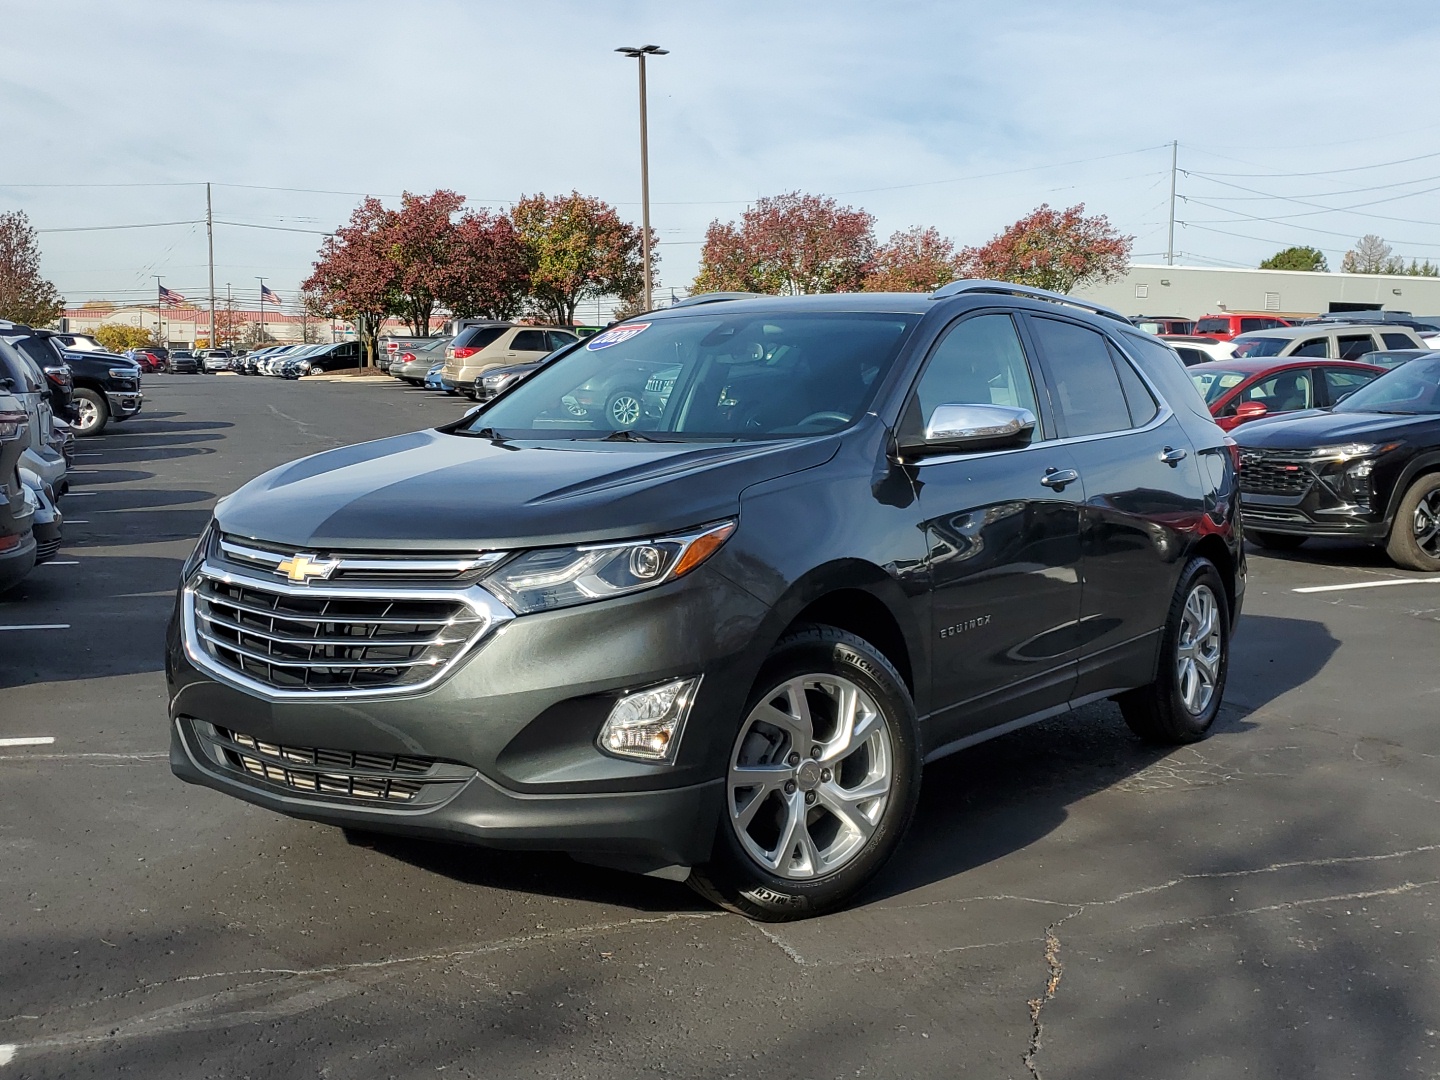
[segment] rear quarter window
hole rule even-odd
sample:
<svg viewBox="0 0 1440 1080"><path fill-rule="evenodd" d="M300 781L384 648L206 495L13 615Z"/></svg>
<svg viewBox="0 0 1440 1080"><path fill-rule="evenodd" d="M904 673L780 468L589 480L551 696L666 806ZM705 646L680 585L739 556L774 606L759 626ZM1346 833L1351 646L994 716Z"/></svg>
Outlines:
<svg viewBox="0 0 1440 1080"><path fill-rule="evenodd" d="M1119 338L1122 349L1133 359L1176 414L1188 413L1214 424L1209 409L1177 355L1157 339L1138 334L1122 333Z"/></svg>
<svg viewBox="0 0 1440 1080"><path fill-rule="evenodd" d="M456 347L483 348L493 343L501 337L508 328L504 327L472 327L462 330L451 344Z"/></svg>

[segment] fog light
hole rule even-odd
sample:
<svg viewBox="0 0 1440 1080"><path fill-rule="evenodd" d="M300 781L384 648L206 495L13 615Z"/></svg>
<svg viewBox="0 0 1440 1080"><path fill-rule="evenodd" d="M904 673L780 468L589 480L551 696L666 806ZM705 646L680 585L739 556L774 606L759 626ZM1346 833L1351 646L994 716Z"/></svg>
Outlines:
<svg viewBox="0 0 1440 1080"><path fill-rule="evenodd" d="M673 763L683 729L701 679L697 678L678 680L624 696L615 703L601 731L598 743L602 749L614 755L654 762Z"/></svg>

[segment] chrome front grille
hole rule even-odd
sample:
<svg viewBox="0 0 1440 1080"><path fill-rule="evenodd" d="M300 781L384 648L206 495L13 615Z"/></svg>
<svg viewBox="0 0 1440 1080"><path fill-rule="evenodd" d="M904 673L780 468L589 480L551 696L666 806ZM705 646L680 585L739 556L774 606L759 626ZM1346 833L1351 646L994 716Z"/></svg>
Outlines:
<svg viewBox="0 0 1440 1080"><path fill-rule="evenodd" d="M1312 474L1305 464L1289 460L1271 457L1259 452L1247 451L1242 453L1242 465L1240 473L1240 488L1242 492L1271 495L1301 495L1308 490L1312 481Z"/></svg>
<svg viewBox="0 0 1440 1080"><path fill-rule="evenodd" d="M408 554L331 552L323 561L329 568L325 581L466 581L475 579L505 557L503 552ZM216 553L226 562L241 568L286 576L281 568L298 554L292 549L223 534L218 541Z"/></svg>
<svg viewBox="0 0 1440 1080"><path fill-rule="evenodd" d="M228 572L207 564L185 585L184 608L187 651L199 665L268 697L306 698L320 694L358 696L412 692L436 683L460 657L492 629L513 616L504 606L478 587L368 588L340 585L298 585Z"/></svg>
<svg viewBox="0 0 1440 1080"><path fill-rule="evenodd" d="M215 764L254 780L318 798L430 807L443 800L475 775L473 768L429 758L305 747L269 742L235 730L191 720Z"/></svg>

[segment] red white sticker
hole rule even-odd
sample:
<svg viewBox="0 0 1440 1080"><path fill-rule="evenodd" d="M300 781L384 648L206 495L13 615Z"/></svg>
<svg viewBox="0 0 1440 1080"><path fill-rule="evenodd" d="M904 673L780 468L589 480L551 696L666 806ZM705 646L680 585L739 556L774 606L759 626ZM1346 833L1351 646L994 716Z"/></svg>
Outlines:
<svg viewBox="0 0 1440 1080"><path fill-rule="evenodd" d="M629 340L646 330L652 324L646 323L633 323L619 326L602 332L592 337L587 343L586 348L594 352Z"/></svg>

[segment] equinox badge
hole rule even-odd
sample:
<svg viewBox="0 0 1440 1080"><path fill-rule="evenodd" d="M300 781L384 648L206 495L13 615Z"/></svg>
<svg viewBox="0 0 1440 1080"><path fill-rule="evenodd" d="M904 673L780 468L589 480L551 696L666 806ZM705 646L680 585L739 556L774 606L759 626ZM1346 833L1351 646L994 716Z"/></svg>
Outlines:
<svg viewBox="0 0 1440 1080"><path fill-rule="evenodd" d="M274 569L276 573L284 575L292 582L307 583L314 579L327 579L339 564L339 560L322 559L310 554L300 553L277 564Z"/></svg>

